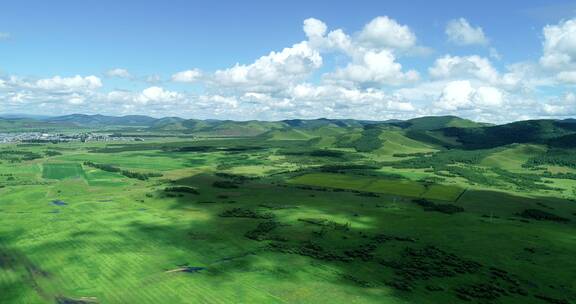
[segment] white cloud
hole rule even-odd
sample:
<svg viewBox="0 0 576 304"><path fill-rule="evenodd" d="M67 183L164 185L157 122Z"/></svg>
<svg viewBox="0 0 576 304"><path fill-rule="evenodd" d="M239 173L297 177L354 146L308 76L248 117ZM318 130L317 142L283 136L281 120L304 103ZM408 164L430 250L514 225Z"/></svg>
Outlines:
<svg viewBox="0 0 576 304"><path fill-rule="evenodd" d="M549 102L542 105L542 114L546 116L563 117L567 117L571 116L576 115L576 94L569 92L562 97L556 100L549 101Z"/></svg>
<svg viewBox="0 0 576 304"><path fill-rule="evenodd" d="M419 80L419 73L414 70L403 71L402 66L397 60L397 52L402 53L412 52L422 48L416 46L416 36L408 26L400 24L391 18L385 16L375 18L365 25L362 30L353 38L340 29L329 31L325 23L312 17L304 21L303 29L307 36L309 45L321 52L339 51L347 55L349 62L344 66L337 67L333 72L325 73L322 78L328 83L338 83L347 87L362 87L394 85L401 85Z"/></svg>
<svg viewBox="0 0 576 304"><path fill-rule="evenodd" d="M557 78L560 81L564 83L567 83L576 84L576 71L565 71L558 73Z"/></svg>
<svg viewBox="0 0 576 304"><path fill-rule="evenodd" d="M532 64L524 63L520 63L507 66L505 71L501 73L493 66L489 59L477 55L467 56L456 56L446 55L435 60L434 64L428 70L429 74L433 80L437 81L450 80L467 80L484 85L493 86L511 92L518 92L532 90L536 87L547 83L548 81L540 76L537 68Z"/></svg>
<svg viewBox="0 0 576 304"><path fill-rule="evenodd" d="M332 29L320 20L312 18L304 20L302 28L305 40L279 51L269 53L253 61L212 72L190 69L175 73L169 80L174 82L201 83L200 92L180 92L160 85L163 81L158 75L134 77L126 70L119 68L108 71L105 76L127 78L149 84L143 89L124 90L120 88L109 91L97 76L54 77L42 79L0 75L0 96L3 111L27 112L31 109L57 114L75 112L114 114L140 113L161 116L174 116L232 119L282 119L298 117L310 118L323 117L369 119L409 118L424 115L453 114L484 121L500 122L541 116L560 117L576 112L576 97L553 98L548 88L557 88L561 84L576 84L576 53L573 46L574 26L571 20L545 27L544 51L540 61L514 63L499 69L491 60L498 60L501 56L490 45L481 28L471 25L464 19L454 20L450 35L454 36L452 43L486 45L483 56L472 54L465 56L440 55L431 64L422 80L418 71L406 68L406 55L413 55L423 50L411 28L388 17L377 17L355 32L348 33L340 29ZM322 70L324 61L331 63Z"/></svg>
<svg viewBox="0 0 576 304"><path fill-rule="evenodd" d="M410 70L406 72L402 72L402 65L396 61L394 54L388 50L382 50L378 52L372 51L365 52L362 57L342 68L339 68L333 73L326 75L327 80L349 85L371 86L396 85L417 81L420 75L414 70Z"/></svg>
<svg viewBox="0 0 576 304"><path fill-rule="evenodd" d="M475 27L471 26L469 22L464 18L460 18L458 19L452 20L448 23L446 27L445 32L448 37L448 41L457 45L465 46L466 45L488 45L488 40L483 31L482 27Z"/></svg>
<svg viewBox="0 0 576 304"><path fill-rule="evenodd" d="M225 70L219 70L214 73L214 81L221 86L250 91L273 91L295 82L301 81L311 73L322 65L322 58L319 52L309 46L308 42L304 41L278 52L273 52L256 60L253 64L245 65L237 64L233 67Z"/></svg>
<svg viewBox="0 0 576 304"><path fill-rule="evenodd" d="M453 111L461 109L484 108L494 110L500 110L496 107L502 106L504 102L504 94L498 89L493 87L483 86L478 88L474 88L470 81L464 80L449 82L444 88L435 104L440 109Z"/></svg>
<svg viewBox="0 0 576 304"><path fill-rule="evenodd" d="M202 77L202 72L198 69L191 69L193 70L189 70L183 71L173 74L171 78L173 82L191 83L196 82Z"/></svg>
<svg viewBox="0 0 576 304"><path fill-rule="evenodd" d="M475 78L492 83L495 83L499 81L499 73L492 65L488 59L476 55L463 57L446 55L446 56L437 59L434 64L429 70L429 74L434 78Z"/></svg>
<svg viewBox="0 0 576 304"><path fill-rule="evenodd" d="M0 32L0 41L9 39L11 37L10 33L4 32Z"/></svg>
<svg viewBox="0 0 576 304"><path fill-rule="evenodd" d="M397 21L386 16L382 16L375 18L367 24L364 27L360 33L358 38L361 43L369 47L376 48L391 48L406 49L415 46L416 42L416 36L408 26L399 24Z"/></svg>
<svg viewBox="0 0 576 304"><path fill-rule="evenodd" d="M12 92L8 94L8 100L9 102L14 104L25 103L29 100L30 96L28 94L21 92Z"/></svg>
<svg viewBox="0 0 576 304"><path fill-rule="evenodd" d="M561 69L572 69L575 67L576 59L576 19L571 19L561 22L556 25L548 25L544 27L543 32L544 37L543 46L543 55L540 59L540 63L546 68L563 70Z"/></svg>
<svg viewBox="0 0 576 304"><path fill-rule="evenodd" d="M323 22L314 18L310 18L305 20L304 19L303 29L308 39L308 43L310 47L321 52L336 51L340 51L348 54L352 54L354 47L351 38L340 29L333 30L327 33L327 25Z"/></svg>
<svg viewBox="0 0 576 304"><path fill-rule="evenodd" d="M132 76L128 70L120 68L116 68L109 70L106 72L106 76L110 77L127 78L131 78Z"/></svg>
<svg viewBox="0 0 576 304"><path fill-rule="evenodd" d="M502 91L496 88L492 87L479 87L476 91L473 98L475 104L486 107L497 107L502 105L504 101L504 95ZM498 110L497 108L493 108L494 110Z"/></svg>
<svg viewBox="0 0 576 304"><path fill-rule="evenodd" d="M389 17L377 17L364 26L361 32L353 39L343 31L339 29L329 31L327 25L320 20L313 18L306 19L303 23L303 30L308 39L280 52L274 52L260 58L253 63L248 65L240 64L228 69L216 71L211 79L215 86L247 92L279 92L289 87L304 81L322 65L323 59L320 53L337 51L346 54L350 60L347 65L338 68L333 72L325 73L322 78L329 83L339 83L348 87L361 86L359 87L391 85L399 85L419 80L419 74L415 70L403 71L402 66L397 60L394 49L405 51L410 48L416 49L416 37L407 25L401 25Z"/></svg>
<svg viewBox="0 0 576 304"><path fill-rule="evenodd" d="M55 76L55 77L37 80L33 85L37 88L46 90L63 91L94 90L102 87L101 79L95 76L88 76L84 77L77 75L73 77L65 77Z"/></svg>
<svg viewBox="0 0 576 304"><path fill-rule="evenodd" d="M226 108L237 108L239 104L238 99L234 96L233 96L211 95L203 95L199 97L199 101L202 102L210 104L211 106L218 105L223 106Z"/></svg>
<svg viewBox="0 0 576 304"><path fill-rule="evenodd" d="M320 105L328 106L328 108L352 112L356 111L361 112L364 117L370 117L374 118L387 113L396 112L414 111L415 109L411 103L396 96L392 96L388 95L381 90L373 89L346 88L334 85L327 85L315 86L308 83L304 83L293 87L288 91L286 95L293 104L298 105L309 102L311 107L316 108Z"/></svg>
<svg viewBox="0 0 576 304"><path fill-rule="evenodd" d="M68 97L68 98L67 102L73 105L79 105L84 104L84 103L86 100L86 98L79 94L75 93Z"/></svg>
<svg viewBox="0 0 576 304"><path fill-rule="evenodd" d="M471 102L471 98L474 91L469 81L456 81L448 83L443 90L436 104L439 107L446 110L455 110L459 108L468 107Z"/></svg>
<svg viewBox="0 0 576 304"><path fill-rule="evenodd" d="M140 103L145 104L153 102L159 103L168 102L173 102L184 97L181 93L166 90L160 87L153 86L143 90L136 98L135 100Z"/></svg>
<svg viewBox="0 0 576 304"><path fill-rule="evenodd" d="M313 18L309 18L305 20L304 19L303 29L307 37L323 37L326 33L327 29L327 25L323 22L317 19Z"/></svg>

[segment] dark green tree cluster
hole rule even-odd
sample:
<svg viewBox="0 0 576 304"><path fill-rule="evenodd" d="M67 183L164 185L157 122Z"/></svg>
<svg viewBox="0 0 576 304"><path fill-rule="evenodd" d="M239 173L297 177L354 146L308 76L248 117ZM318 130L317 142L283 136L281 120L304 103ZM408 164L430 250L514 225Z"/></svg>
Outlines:
<svg viewBox="0 0 576 304"><path fill-rule="evenodd" d="M422 157L429 156L435 153L436 152L418 152L414 153L395 153L394 152L393 157Z"/></svg>
<svg viewBox="0 0 576 304"><path fill-rule="evenodd" d="M195 189L195 188L184 186L173 186L171 187L167 187L163 190L166 192L187 193L190 194L199 194L198 190Z"/></svg>
<svg viewBox="0 0 576 304"><path fill-rule="evenodd" d="M548 171L545 172L540 175L543 177L550 178L567 179L576 180L576 174L574 173L556 173L554 174Z"/></svg>
<svg viewBox="0 0 576 304"><path fill-rule="evenodd" d="M367 125L362 133L362 137L361 137L353 143L353 147L359 152L371 152L377 150L383 146L383 141L378 137L382 134L382 130L377 126Z"/></svg>
<svg viewBox="0 0 576 304"><path fill-rule="evenodd" d="M417 199L412 201L422 207L423 210L428 211L433 211L448 214L452 214L457 213L464 212L464 209L462 207L450 204L437 204L431 201L424 199Z"/></svg>
<svg viewBox="0 0 576 304"><path fill-rule="evenodd" d="M216 188L228 189L232 189L239 188L238 183L236 182L225 180L223 181L217 181L213 182L212 186Z"/></svg>
<svg viewBox="0 0 576 304"><path fill-rule="evenodd" d="M539 209L527 209L522 212L519 215L523 217L528 219L532 219L542 221L566 222L568 222L571 220Z"/></svg>
<svg viewBox="0 0 576 304"><path fill-rule="evenodd" d="M571 168L576 169L576 153L574 150L552 149L545 153L531 158L523 165L526 168L537 168L549 166L558 166L567 167Z"/></svg>
<svg viewBox="0 0 576 304"><path fill-rule="evenodd" d="M504 170L500 168L494 168L491 170L499 175L498 179L504 182L514 185L520 189L525 190L557 190L543 183L551 183L542 180L541 176L530 174L517 173Z"/></svg>
<svg viewBox="0 0 576 304"><path fill-rule="evenodd" d="M40 154L28 151L18 150L1 150L0 153L0 159L5 160L12 162L28 161L42 158L43 156Z"/></svg>
<svg viewBox="0 0 576 304"><path fill-rule="evenodd" d="M221 217L229 217L242 218L263 219L270 219L274 218L274 214L270 212L261 212L254 210L247 209L241 208L235 208L227 210L226 210L218 215Z"/></svg>
<svg viewBox="0 0 576 304"><path fill-rule="evenodd" d="M90 161L84 161L83 165L99 169L104 171L118 173L129 178L131 178L145 181L153 177L160 177L163 175L159 173L148 173L136 172L122 169L118 167L108 164L100 164L94 163Z"/></svg>
<svg viewBox="0 0 576 304"><path fill-rule="evenodd" d="M485 157L494 152L493 150L475 150L471 151L465 150L446 150L448 151L443 151L432 154L427 153L420 155L411 154L416 157L395 162L389 162L384 164L390 165L396 168L411 168L422 169L427 168L440 169L444 169L447 165L464 164L472 165L479 164Z"/></svg>
<svg viewBox="0 0 576 304"><path fill-rule="evenodd" d="M267 235L281 225L278 222L274 221L266 221L261 223L253 230L247 232L245 235L248 238L253 240L262 241L266 239L269 236Z"/></svg>
<svg viewBox="0 0 576 304"><path fill-rule="evenodd" d="M58 156L62 155L62 153L57 151L51 150L47 150L43 153L48 157Z"/></svg>

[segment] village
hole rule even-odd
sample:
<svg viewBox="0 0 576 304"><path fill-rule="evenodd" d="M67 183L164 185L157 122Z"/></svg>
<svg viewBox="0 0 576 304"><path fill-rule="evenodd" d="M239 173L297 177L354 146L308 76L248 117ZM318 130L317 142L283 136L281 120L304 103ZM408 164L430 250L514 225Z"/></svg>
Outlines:
<svg viewBox="0 0 576 304"><path fill-rule="evenodd" d="M0 143L46 143L51 142L55 143L64 142L97 142L120 141L142 141L141 138L128 137L118 136L113 134L103 133L96 133L86 132L69 134L57 133L26 132L25 132L19 133L0 133Z"/></svg>

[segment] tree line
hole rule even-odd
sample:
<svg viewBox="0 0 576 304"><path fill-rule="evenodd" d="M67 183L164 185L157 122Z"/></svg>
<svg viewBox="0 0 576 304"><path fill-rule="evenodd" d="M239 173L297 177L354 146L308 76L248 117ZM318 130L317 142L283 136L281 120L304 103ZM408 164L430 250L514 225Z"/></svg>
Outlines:
<svg viewBox="0 0 576 304"><path fill-rule="evenodd" d="M99 169L105 171L109 172L118 173L126 177L145 181L153 177L160 177L163 175L159 173L145 173L126 170L120 168L109 164L100 164L94 163L90 161L84 161L83 165Z"/></svg>

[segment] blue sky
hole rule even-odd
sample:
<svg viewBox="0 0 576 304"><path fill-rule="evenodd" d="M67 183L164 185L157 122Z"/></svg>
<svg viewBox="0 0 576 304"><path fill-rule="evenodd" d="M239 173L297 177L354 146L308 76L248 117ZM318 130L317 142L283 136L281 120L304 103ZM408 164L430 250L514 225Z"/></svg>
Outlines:
<svg viewBox="0 0 576 304"><path fill-rule="evenodd" d="M569 1L328 1L23 1L4 2L0 11L0 112L48 113L55 115L77 112L115 114L177 115L202 118L267 119L329 117L384 119L430 115L453 114L481 120L502 121L541 117L565 117L576 114L574 93L576 54L576 3ZM319 36L311 37L302 26L305 20L325 30ZM337 45L331 33L339 30L341 44ZM173 76L189 70L186 79Z"/></svg>

